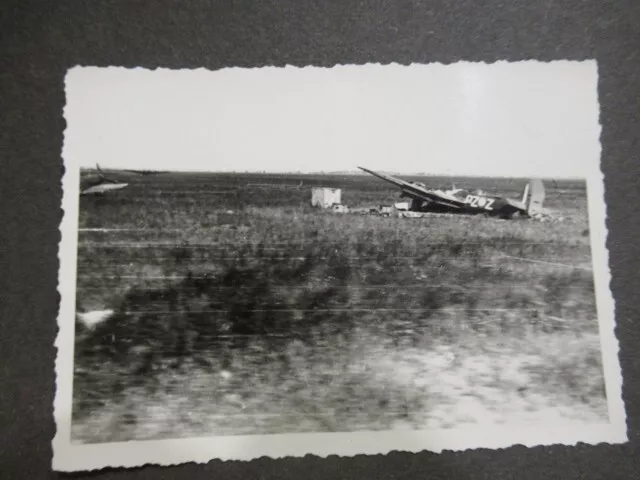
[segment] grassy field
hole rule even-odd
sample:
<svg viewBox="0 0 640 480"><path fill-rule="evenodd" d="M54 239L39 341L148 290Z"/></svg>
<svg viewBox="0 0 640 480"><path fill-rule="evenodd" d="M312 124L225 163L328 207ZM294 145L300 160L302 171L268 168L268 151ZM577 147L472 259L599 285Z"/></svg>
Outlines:
<svg viewBox="0 0 640 480"><path fill-rule="evenodd" d="M547 182L547 205L565 219L561 222L507 221L477 217L440 216L418 219L334 214L310 208L310 186L342 187L344 203L352 207L398 202L398 192L376 179L362 175L173 174L144 177L117 174L132 184L127 189L100 197L81 197L78 261L77 305L79 310L116 309L115 317L91 330L76 325L73 425L74 441L89 442L192 436L404 428L445 428L471 424L568 420L606 421L606 409L592 277L584 181ZM520 179L457 179L426 177L414 178L434 187L467 186L519 198L526 182Z"/></svg>

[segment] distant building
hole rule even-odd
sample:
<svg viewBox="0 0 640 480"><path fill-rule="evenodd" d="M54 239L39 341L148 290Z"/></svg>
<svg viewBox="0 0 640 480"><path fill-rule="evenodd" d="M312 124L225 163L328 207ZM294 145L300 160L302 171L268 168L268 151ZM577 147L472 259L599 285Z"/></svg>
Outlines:
<svg viewBox="0 0 640 480"><path fill-rule="evenodd" d="M311 202L312 206L316 207L325 208L329 208L335 205L341 205L341 189L323 188L313 188Z"/></svg>

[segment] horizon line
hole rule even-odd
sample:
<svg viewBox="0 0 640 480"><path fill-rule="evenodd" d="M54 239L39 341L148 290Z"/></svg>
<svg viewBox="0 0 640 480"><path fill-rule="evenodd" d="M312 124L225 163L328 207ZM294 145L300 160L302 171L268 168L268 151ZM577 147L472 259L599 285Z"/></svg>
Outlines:
<svg viewBox="0 0 640 480"><path fill-rule="evenodd" d="M239 175L246 174L279 175L332 175L371 176L371 174L359 170L299 171L294 170L282 171L250 170L208 170L190 169L186 170L174 169L158 169L157 172L161 173L210 174L235 174ZM567 180L586 180L585 176L549 176L527 175L477 174L453 173L402 172L383 170L374 170L377 172L395 176L438 177L457 177L480 178L505 178L522 179L533 178ZM138 171L155 171L153 168L146 167L132 168L99 165L102 170L121 171L129 172ZM90 166L82 165L79 169L92 170L96 170L96 165Z"/></svg>

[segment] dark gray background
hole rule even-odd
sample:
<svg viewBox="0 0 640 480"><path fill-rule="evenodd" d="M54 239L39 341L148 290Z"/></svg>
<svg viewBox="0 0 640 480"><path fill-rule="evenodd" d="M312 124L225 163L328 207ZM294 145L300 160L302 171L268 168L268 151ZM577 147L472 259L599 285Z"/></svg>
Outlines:
<svg viewBox="0 0 640 480"><path fill-rule="evenodd" d="M639 215L640 77L640 1L571 0L437 1L321 2L296 0L264 1L161 1L145 2L1 2L0 7L0 320L0 477L5 478L181 478L282 479L393 478L640 478L638 375L640 368L638 310L640 227ZM228 66L303 65L330 66L337 64L484 61L534 59L543 60L596 58L599 63L603 155L612 273L625 386L630 441L628 445L533 448L515 447L501 451L483 450L439 455L395 453L385 456L345 458L261 459L248 463L214 461L206 465L186 465L169 468L151 467L69 475L50 473L51 443L55 427L52 416L57 301L57 251L61 190L64 90L65 70L74 65L219 69Z"/></svg>

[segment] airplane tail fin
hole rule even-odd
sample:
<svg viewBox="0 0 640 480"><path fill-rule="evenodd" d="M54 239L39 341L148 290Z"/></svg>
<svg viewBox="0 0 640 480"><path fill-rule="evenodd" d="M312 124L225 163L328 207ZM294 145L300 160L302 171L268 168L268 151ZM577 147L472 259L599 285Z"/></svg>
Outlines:
<svg viewBox="0 0 640 480"><path fill-rule="evenodd" d="M98 175L102 178L105 178L104 174L98 163L96 163L96 167Z"/></svg>
<svg viewBox="0 0 640 480"><path fill-rule="evenodd" d="M523 196L523 202L526 207L527 213L530 215L540 212L542 210L545 197L545 189L542 180L538 179L533 179L526 185Z"/></svg>

